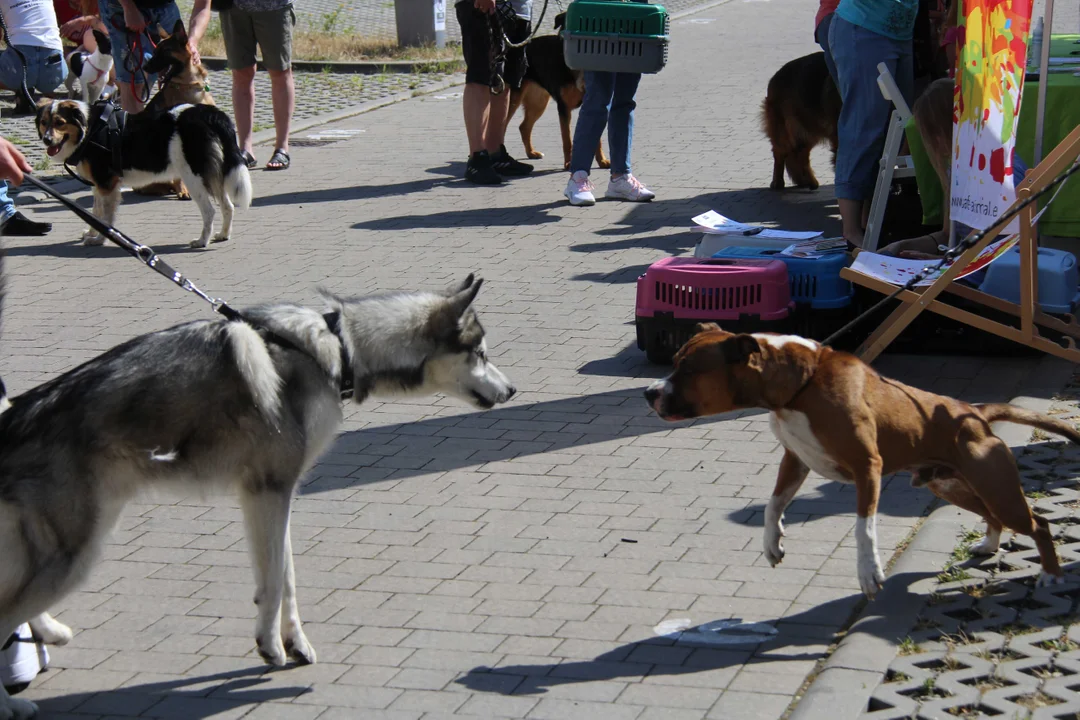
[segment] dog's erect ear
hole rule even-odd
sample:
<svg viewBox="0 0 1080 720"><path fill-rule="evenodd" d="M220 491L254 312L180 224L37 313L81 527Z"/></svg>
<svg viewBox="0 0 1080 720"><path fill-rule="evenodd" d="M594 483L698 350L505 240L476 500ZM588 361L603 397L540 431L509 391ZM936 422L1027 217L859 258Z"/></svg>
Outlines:
<svg viewBox="0 0 1080 720"><path fill-rule="evenodd" d="M470 288L473 284L475 277L473 273L470 273L462 283L455 283L446 289L443 294L447 297L451 297Z"/></svg>
<svg viewBox="0 0 1080 720"><path fill-rule="evenodd" d="M92 28L92 33L102 55L111 55L111 40L108 35L95 28Z"/></svg>
<svg viewBox="0 0 1080 720"><path fill-rule="evenodd" d="M178 38L179 41L186 44L187 40L187 33L183 21L179 19L176 22L172 31L172 35Z"/></svg>
<svg viewBox="0 0 1080 720"><path fill-rule="evenodd" d="M160 41L168 40L170 37L169 33L165 29L165 28L159 25L157 34Z"/></svg>
<svg viewBox="0 0 1080 720"><path fill-rule="evenodd" d="M721 330L718 324L709 322L709 323L697 323L694 329L695 334L698 334L708 332L717 331Z"/></svg>
<svg viewBox="0 0 1080 720"><path fill-rule="evenodd" d="M476 297L483 283L483 279L476 279L470 286L465 288L450 298L450 305L454 314L455 318L460 318L472 304Z"/></svg>
<svg viewBox="0 0 1080 720"><path fill-rule="evenodd" d="M567 12L563 12L556 15L554 19L554 28L557 30L565 27L566 13Z"/></svg>

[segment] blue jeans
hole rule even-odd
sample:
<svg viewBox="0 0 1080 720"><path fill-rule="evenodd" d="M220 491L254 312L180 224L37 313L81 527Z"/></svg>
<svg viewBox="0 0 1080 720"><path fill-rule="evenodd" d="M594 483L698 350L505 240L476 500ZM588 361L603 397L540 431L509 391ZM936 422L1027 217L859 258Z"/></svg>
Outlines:
<svg viewBox="0 0 1080 720"><path fill-rule="evenodd" d="M144 63L149 61L154 51L154 43L149 42L151 37L157 42L159 28L171 35L177 22L181 19L180 11L174 1L158 7L139 9L147 22L147 28L145 32L138 34L128 30L125 24L123 8L119 0L104 0L100 5L102 19L108 29L111 42L117 80L120 83L131 83L153 85L156 81L157 76L144 73L141 69ZM141 53L141 58L133 54L133 48Z"/></svg>
<svg viewBox="0 0 1080 720"><path fill-rule="evenodd" d="M815 40L822 49L824 53L824 57L829 73L834 82L838 84L836 65L829 44L829 30L834 14L829 12L822 20L815 30Z"/></svg>
<svg viewBox="0 0 1080 720"><path fill-rule="evenodd" d="M13 201L9 198L8 191L8 182L0 182L0 224L7 221L17 212Z"/></svg>
<svg viewBox="0 0 1080 720"><path fill-rule="evenodd" d="M630 173L630 157L633 129L633 113L636 106L635 97L641 75L636 73L584 72L585 92L574 133L570 172L590 171L598 143L607 127L611 158L611 171L613 175Z"/></svg>
<svg viewBox="0 0 1080 720"><path fill-rule="evenodd" d="M61 50L57 49L21 45L17 47L26 59L26 84L28 89L40 93L49 93L62 84L67 74L67 67L63 59ZM14 49L9 47L0 54L0 84L11 90L16 90L21 86L23 74L23 63Z"/></svg>
<svg viewBox="0 0 1080 720"><path fill-rule="evenodd" d="M885 63L909 106L913 100L914 75L912 41L897 41L850 23L838 15L833 15L827 40L836 66L838 87L843 103L838 125L839 145L837 154L835 190L838 198L859 201L871 199L885 140L885 133L893 104L884 98L877 85L878 63Z"/></svg>

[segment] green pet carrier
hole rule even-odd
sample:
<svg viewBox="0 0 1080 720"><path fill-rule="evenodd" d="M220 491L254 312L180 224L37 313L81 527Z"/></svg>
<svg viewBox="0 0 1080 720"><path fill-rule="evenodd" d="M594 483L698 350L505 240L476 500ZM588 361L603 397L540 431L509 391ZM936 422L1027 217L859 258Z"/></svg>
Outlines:
<svg viewBox="0 0 1080 720"><path fill-rule="evenodd" d="M667 62L669 35L669 17L664 7L631 0L574 0L568 7L564 30L564 56L569 69L604 72L658 73Z"/></svg>

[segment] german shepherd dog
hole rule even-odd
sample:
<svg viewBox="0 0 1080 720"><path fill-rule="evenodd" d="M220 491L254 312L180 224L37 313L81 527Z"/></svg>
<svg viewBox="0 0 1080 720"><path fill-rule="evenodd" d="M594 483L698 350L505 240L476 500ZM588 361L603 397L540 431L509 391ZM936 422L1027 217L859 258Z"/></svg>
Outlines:
<svg viewBox="0 0 1080 720"><path fill-rule="evenodd" d="M190 246L203 249L211 240L214 216L213 198L221 207L223 222L221 232L213 236L213 242L224 242L231 238L234 204L242 208L250 206L252 192L249 173L237 144L236 132L231 119L221 110L209 105L181 105L164 112L129 114L122 136L118 140L121 167L115 167L116 155L113 148L103 146L97 137L90 137L104 111L104 103L91 106L75 100L43 100L38 103L37 129L50 157L63 163L78 150L81 154L76 165L78 172L93 183L94 215L113 226L123 184L138 187L157 182L184 181L199 208L203 222L202 233ZM105 239L90 228L81 238L86 245L101 245Z"/></svg>
<svg viewBox="0 0 1080 720"><path fill-rule="evenodd" d="M796 187L815 190L820 186L810 164L810 151L820 143L828 141L832 152L832 163L834 167L838 142L837 129L841 106L841 98L827 68L823 52L817 52L788 62L775 73L768 83L767 95L762 106L762 120L763 130L771 142L774 161L771 189L780 190L785 187L784 174L785 168Z"/></svg>
<svg viewBox="0 0 1080 720"><path fill-rule="evenodd" d="M150 74L163 75L164 81L161 88L144 108L142 112L159 112L183 104L215 105L208 83L208 73L202 65L195 63L188 45L188 36L182 20L177 20L171 35L161 28L159 32L161 39L144 69ZM180 199L190 199L190 194L182 181L174 181L169 188ZM147 187L140 190L148 193L157 188Z"/></svg>
<svg viewBox="0 0 1080 720"><path fill-rule="evenodd" d="M72 632L46 613L86 577L124 506L141 491L156 488L195 490L233 489L238 493L250 548L258 612L255 639L259 654L272 666L316 662L316 654L300 626L290 534L290 506L298 481L332 442L342 420L342 378L350 378L357 404L370 396L414 396L444 393L484 410L509 400L516 388L488 359L484 331L472 306L483 281L470 277L444 292L404 292L349 299L325 294L327 313L291 304L271 304L244 311L246 321L196 321L136 338L16 398L0 416L0 603L0 637L8 637L25 621L44 641L65 642ZM0 687L0 718L31 718L37 710L31 701L12 698Z"/></svg>
<svg viewBox="0 0 1080 720"><path fill-rule="evenodd" d="M584 95L584 75L582 71L570 70L564 61L563 40L561 34L534 37L526 47L527 68L521 90L512 90L507 118L507 128L519 105L524 107L524 118L519 129L527 156L532 159L543 159L543 153L535 149L532 143L532 131L535 124L545 111L550 99L554 98L559 115L564 159L564 169L569 169L572 151L572 135L570 127L572 112L581 105ZM610 161L603 155L602 140L597 147L595 158L600 168L610 168ZM565 26L566 13L561 13L555 17L555 26L557 30Z"/></svg>

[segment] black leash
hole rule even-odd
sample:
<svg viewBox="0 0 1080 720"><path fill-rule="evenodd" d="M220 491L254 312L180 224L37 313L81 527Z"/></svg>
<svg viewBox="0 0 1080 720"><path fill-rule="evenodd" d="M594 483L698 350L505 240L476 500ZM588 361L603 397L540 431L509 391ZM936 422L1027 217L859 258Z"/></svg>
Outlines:
<svg viewBox="0 0 1080 720"><path fill-rule="evenodd" d="M296 350L310 356L309 352L297 346L294 342L251 320L219 298L212 297L200 289L190 280L159 257L152 248L138 243L114 227L102 221L70 199L31 174L25 173L24 179L57 200L68 209L85 221L89 226L137 259L184 290L192 293L209 303L214 310L230 321L243 322L265 334L267 339L283 347ZM341 399L345 400L354 397L354 375L345 349L338 312L324 316L324 320L341 344Z"/></svg>
<svg viewBox="0 0 1080 720"><path fill-rule="evenodd" d="M947 250L942 258L936 265L924 267L921 272L915 275L901 287L891 294L882 299L825 339L822 345L830 345L838 338L849 332L871 315L906 291L912 291L922 280L954 262L958 257L986 237L988 231L982 230L965 238L955 247ZM995 225L1002 224L1012 219L1022 210L1038 200L1042 196L1080 170L1080 157L1070 167L1055 178L1043 188L1006 212Z"/></svg>

